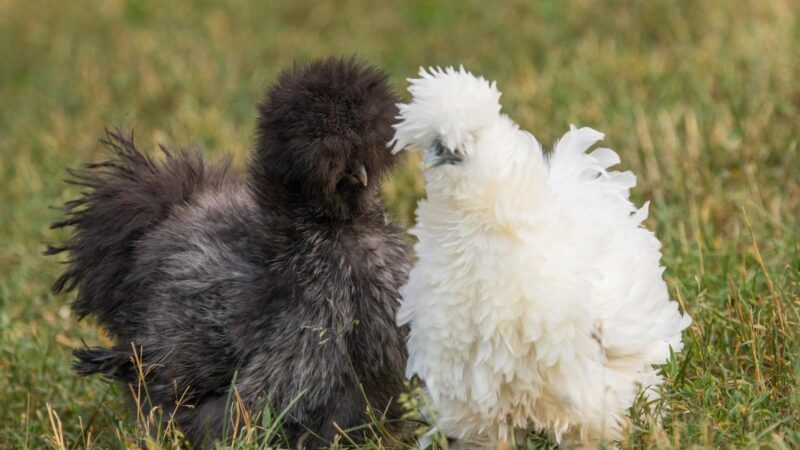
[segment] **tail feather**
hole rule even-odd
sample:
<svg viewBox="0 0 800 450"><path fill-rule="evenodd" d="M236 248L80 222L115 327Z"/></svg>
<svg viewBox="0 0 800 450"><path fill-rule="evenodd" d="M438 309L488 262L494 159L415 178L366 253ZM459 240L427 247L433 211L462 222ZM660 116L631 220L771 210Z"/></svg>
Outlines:
<svg viewBox="0 0 800 450"><path fill-rule="evenodd" d="M114 379L125 381L132 382L136 379L136 371L133 359L130 351L125 351L115 348L87 348L74 349L73 354L76 358L73 368L79 374L85 376L100 373Z"/></svg>
<svg viewBox="0 0 800 450"><path fill-rule="evenodd" d="M131 265L136 242L152 227L165 219L175 206L186 202L199 190L217 187L225 181L229 163L206 167L199 152L181 150L176 156L162 146L166 159L160 164L138 151L134 144L133 134L126 135L117 130L106 130L106 136L100 142L113 152L113 158L108 161L86 165L83 170L67 170L72 178L66 182L85 188L79 198L66 202L63 208L65 218L54 223L51 228L72 228L72 233L65 244L48 246L44 254L51 255L68 252L70 256L67 268L55 282L52 289L57 293L78 289L78 294L71 308L80 318L92 313L113 334L119 334L119 312L134 293L129 289L120 289Z"/></svg>
<svg viewBox="0 0 800 450"><path fill-rule="evenodd" d="M636 185L636 176L630 171L621 172L608 169L620 163L619 155L611 149L601 147L589 152L596 143L605 137L602 133L587 127L577 128L573 125L557 143L549 159L549 183L555 193L562 196L572 196L586 199L592 196L599 196L605 199L612 199L617 204L631 206L629 201L630 189Z"/></svg>

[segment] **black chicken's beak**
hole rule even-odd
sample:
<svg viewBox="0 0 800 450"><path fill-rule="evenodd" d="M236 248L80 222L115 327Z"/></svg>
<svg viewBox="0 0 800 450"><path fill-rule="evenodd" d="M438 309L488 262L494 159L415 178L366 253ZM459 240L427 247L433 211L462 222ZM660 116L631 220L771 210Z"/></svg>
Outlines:
<svg viewBox="0 0 800 450"><path fill-rule="evenodd" d="M353 177L359 183L364 187L368 187L368 176L365 168L363 164L359 164L349 175Z"/></svg>

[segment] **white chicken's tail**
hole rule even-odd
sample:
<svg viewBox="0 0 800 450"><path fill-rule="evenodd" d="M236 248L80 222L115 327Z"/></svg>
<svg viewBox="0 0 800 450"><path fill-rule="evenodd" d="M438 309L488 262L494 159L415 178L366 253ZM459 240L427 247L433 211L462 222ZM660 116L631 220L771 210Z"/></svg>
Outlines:
<svg viewBox="0 0 800 450"><path fill-rule="evenodd" d="M549 173L548 182L554 193L567 196L575 195L582 196L588 193L602 197L606 201L619 202L630 205L628 201L630 190L636 183L636 176L630 171L621 172L607 170L620 162L619 154L608 148L600 147L589 153L586 152L595 144L604 138L604 134L588 127L578 128L571 124L570 130L558 141L549 157Z"/></svg>

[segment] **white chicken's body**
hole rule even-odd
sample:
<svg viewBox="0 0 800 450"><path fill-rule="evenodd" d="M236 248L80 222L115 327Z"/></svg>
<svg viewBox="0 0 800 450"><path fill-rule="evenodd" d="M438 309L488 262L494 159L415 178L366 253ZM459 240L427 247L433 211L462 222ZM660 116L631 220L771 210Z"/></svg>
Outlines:
<svg viewBox="0 0 800 450"><path fill-rule="evenodd" d="M691 321L669 299L660 264L660 243L652 233L640 225L646 217L646 206L638 210L627 198L636 178L631 174L605 171L620 160L609 148L585 152L604 135L587 128L570 130L547 158L536 140L500 113L483 126L466 122L464 129L455 124L438 125L436 139L466 155L461 164L430 169L426 175L427 198L417 206L417 224L410 232L420 240L415 248L418 260L404 289L397 322L410 325L408 375L422 378L437 412L437 425L444 433L472 446L490 448L521 430L544 431L560 442L590 446L620 438L629 408L642 387L650 397L661 380L653 366L667 362L671 350L681 350L681 333ZM397 146L428 140L411 105L402 105ZM425 98L424 80L471 75L462 71L424 73L411 90L419 104L436 100L440 87ZM486 92L477 92L456 110L462 115L490 97Z"/></svg>

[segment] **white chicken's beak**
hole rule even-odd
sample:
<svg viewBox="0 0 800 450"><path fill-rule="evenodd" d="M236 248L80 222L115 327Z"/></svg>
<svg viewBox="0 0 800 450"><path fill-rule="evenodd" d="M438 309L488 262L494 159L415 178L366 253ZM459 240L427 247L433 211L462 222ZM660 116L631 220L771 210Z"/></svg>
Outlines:
<svg viewBox="0 0 800 450"><path fill-rule="evenodd" d="M425 154L423 158L423 168L426 170L431 169L446 164L456 164L464 160L460 153L452 151L452 150L444 146L440 141L436 140L433 145Z"/></svg>

